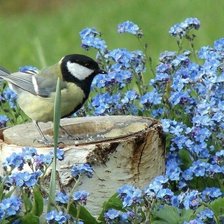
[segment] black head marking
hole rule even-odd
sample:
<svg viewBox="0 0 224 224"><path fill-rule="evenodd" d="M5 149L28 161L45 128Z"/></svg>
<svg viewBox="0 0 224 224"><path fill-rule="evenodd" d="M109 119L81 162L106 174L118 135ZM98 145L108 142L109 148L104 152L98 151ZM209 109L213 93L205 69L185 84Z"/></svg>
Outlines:
<svg viewBox="0 0 224 224"><path fill-rule="evenodd" d="M90 87L93 79L97 74L102 73L106 73L106 72L100 69L98 64L96 61L89 57L84 55L78 54L73 54L69 55L66 55L61 61L61 71L63 75L63 79L68 82L72 82L79 86L84 92L86 96L86 99L88 96L90 91ZM68 62L71 63L76 63L93 71L92 72L92 73L84 79L80 79L71 74L71 73L68 69Z"/></svg>
<svg viewBox="0 0 224 224"><path fill-rule="evenodd" d="M70 55L66 55L62 60L62 66L66 66L66 64L69 60L72 63L76 63L88 68L95 71L99 70L99 66L97 62L91 58L87 56L79 54L72 54Z"/></svg>

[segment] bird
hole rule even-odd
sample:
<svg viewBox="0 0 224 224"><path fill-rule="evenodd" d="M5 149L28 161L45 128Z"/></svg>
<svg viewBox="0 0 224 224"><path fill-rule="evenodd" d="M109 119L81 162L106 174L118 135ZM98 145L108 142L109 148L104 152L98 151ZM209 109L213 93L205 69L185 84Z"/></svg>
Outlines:
<svg viewBox="0 0 224 224"><path fill-rule="evenodd" d="M61 118L70 116L82 107L90 94L91 84L95 76L99 74L106 74L106 71L100 68L99 64L93 59L85 55L79 54L70 54L65 56L55 64L36 72L31 70L23 71L19 71L11 74L7 69L0 67L0 78L8 82L9 88L17 93L17 104L21 109L34 123L42 138L44 143L48 142L47 138L44 135L39 125L39 122L44 122L53 121L54 108L54 104L56 93L56 86L58 78L59 77L61 81Z"/></svg>

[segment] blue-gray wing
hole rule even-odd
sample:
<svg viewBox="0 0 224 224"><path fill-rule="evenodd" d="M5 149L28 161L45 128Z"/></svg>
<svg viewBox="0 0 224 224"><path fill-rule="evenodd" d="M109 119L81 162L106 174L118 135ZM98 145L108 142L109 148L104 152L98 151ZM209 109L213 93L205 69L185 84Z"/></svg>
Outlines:
<svg viewBox="0 0 224 224"><path fill-rule="evenodd" d="M7 70L0 68L0 78L1 78L5 80L10 84L11 84L13 90L18 93L21 89L31 93L31 94L38 95L44 97L48 97L51 93L56 91L56 87L57 79L53 76L51 76L51 78L40 76L33 74L21 72L9 73ZM65 88L66 84L62 82L61 88Z"/></svg>

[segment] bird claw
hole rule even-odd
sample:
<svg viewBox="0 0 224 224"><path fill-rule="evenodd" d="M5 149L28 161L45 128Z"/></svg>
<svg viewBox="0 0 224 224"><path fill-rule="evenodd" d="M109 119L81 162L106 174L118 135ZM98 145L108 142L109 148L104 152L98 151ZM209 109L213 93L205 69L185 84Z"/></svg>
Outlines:
<svg viewBox="0 0 224 224"><path fill-rule="evenodd" d="M53 146L54 144L54 143L50 141L46 138L41 138L43 139L34 139L33 143L34 142L38 142L39 144L43 144L47 146Z"/></svg>

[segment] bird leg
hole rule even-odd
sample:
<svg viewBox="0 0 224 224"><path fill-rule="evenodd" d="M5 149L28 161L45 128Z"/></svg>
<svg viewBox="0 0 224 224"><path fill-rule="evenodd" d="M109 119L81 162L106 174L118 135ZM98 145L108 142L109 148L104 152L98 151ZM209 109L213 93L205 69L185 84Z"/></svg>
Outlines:
<svg viewBox="0 0 224 224"><path fill-rule="evenodd" d="M64 131L67 136L68 139L75 140L80 140L84 139L80 136L75 136L73 135L62 126L61 125L59 126L62 131Z"/></svg>
<svg viewBox="0 0 224 224"><path fill-rule="evenodd" d="M66 130L63 126L59 125L60 129L66 134L68 138L72 138L73 136L70 132Z"/></svg>
<svg viewBox="0 0 224 224"><path fill-rule="evenodd" d="M42 138L41 140L39 139L40 140L36 140L40 143L47 145L53 145L53 143L48 140L43 133L38 123L38 121L33 121L33 122L35 125L39 133Z"/></svg>

